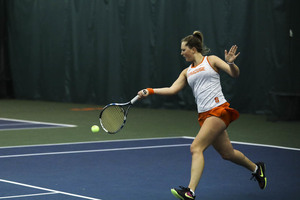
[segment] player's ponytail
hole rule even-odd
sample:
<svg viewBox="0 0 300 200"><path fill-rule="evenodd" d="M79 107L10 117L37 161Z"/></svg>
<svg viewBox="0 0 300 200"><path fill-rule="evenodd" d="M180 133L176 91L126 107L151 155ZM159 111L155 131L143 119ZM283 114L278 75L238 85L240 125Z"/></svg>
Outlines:
<svg viewBox="0 0 300 200"><path fill-rule="evenodd" d="M193 34L194 37L198 38L201 42L202 44L203 40L203 34L199 31L194 31Z"/></svg>
<svg viewBox="0 0 300 200"><path fill-rule="evenodd" d="M190 48L191 48L195 47L200 54L206 55L210 50L210 49L206 47L204 43L204 39L203 34L199 31L194 31L193 34L186 37L182 39L182 42L186 42L186 45Z"/></svg>

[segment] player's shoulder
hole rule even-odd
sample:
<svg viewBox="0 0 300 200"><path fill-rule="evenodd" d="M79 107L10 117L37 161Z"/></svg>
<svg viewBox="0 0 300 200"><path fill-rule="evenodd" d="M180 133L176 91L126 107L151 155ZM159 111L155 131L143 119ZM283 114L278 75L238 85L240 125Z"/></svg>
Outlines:
<svg viewBox="0 0 300 200"><path fill-rule="evenodd" d="M187 67L183 69L182 72L186 72L189 68L190 67Z"/></svg>
<svg viewBox="0 0 300 200"><path fill-rule="evenodd" d="M185 67L187 68L183 69L181 73L184 74L186 74L189 68L190 67Z"/></svg>
<svg viewBox="0 0 300 200"><path fill-rule="evenodd" d="M208 61L212 63L213 62L219 61L220 59L218 56L214 55L210 55L208 56L207 57Z"/></svg>
<svg viewBox="0 0 300 200"><path fill-rule="evenodd" d="M207 56L207 59L211 67L217 72L219 72L218 67L219 69L218 65L219 67L221 60L222 62L222 59L215 55L209 55L211 56Z"/></svg>
<svg viewBox="0 0 300 200"><path fill-rule="evenodd" d="M186 77L187 76L187 72L189 68L190 67L186 67L186 68L182 70L179 76L183 76Z"/></svg>

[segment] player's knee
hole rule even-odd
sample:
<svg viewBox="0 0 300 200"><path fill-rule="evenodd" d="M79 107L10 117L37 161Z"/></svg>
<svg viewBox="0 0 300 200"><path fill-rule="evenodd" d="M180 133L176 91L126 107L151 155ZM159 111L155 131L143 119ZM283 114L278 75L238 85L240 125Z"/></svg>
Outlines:
<svg viewBox="0 0 300 200"><path fill-rule="evenodd" d="M200 147L202 146L193 143L190 147L190 151L192 155L198 153L203 153L203 148Z"/></svg>
<svg viewBox="0 0 300 200"><path fill-rule="evenodd" d="M232 153L230 152L221 152L220 154L223 159L225 160L229 160L229 161L233 159L234 155L233 156L233 151Z"/></svg>

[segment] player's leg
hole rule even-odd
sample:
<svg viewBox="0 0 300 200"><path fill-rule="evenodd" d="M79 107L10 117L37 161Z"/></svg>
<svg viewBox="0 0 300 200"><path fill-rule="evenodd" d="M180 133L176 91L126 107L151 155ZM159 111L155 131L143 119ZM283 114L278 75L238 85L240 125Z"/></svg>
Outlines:
<svg viewBox="0 0 300 200"><path fill-rule="evenodd" d="M228 134L226 130L224 130L216 139L213 143L214 148L219 152L223 159L228 160L239 165L243 166L248 169L252 172L253 177L255 177L258 182L261 189L265 188L267 184L267 179L265 173L265 165L263 162L255 163L257 164L254 163L250 160L241 152L233 148L233 147L230 141Z"/></svg>
<svg viewBox="0 0 300 200"><path fill-rule="evenodd" d="M172 189L171 192L172 190L173 195L181 199L194 199L194 195L190 194L190 190L195 191L198 184L200 180L204 167L204 158L203 153L207 147L211 145L217 136L221 133L226 129L226 126L222 120L216 117L213 116L206 119L197 135L194 140L190 148L192 156L191 173L190 182L188 188L181 187L181 189ZM190 197L185 197L188 196Z"/></svg>
<svg viewBox="0 0 300 200"><path fill-rule="evenodd" d="M255 170L256 166L257 165L250 160L241 152L233 148L233 147L230 141L228 134L226 130L224 130L216 139L213 143L213 146L216 150L222 157L223 159L228 160L237 164L243 166L248 169L252 172Z"/></svg>
<svg viewBox="0 0 300 200"><path fill-rule="evenodd" d="M189 185L189 189L190 188L195 191L201 177L204 167L205 162L204 159L203 153L207 147L211 145L213 142L219 135L221 133L226 129L226 125L224 124L222 120L216 117L212 116L212 117L207 118L203 124L199 132L195 138L191 146L192 161L191 172L191 177Z"/></svg>

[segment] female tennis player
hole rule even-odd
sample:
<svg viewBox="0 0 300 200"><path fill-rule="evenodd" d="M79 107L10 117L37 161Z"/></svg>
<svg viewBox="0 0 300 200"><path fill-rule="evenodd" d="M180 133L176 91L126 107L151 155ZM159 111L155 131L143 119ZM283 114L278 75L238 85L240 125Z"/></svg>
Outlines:
<svg viewBox="0 0 300 200"><path fill-rule="evenodd" d="M239 117L238 111L229 107L230 104L227 102L222 92L220 81L219 71L223 70L232 77L238 77L240 72L238 67L234 62L240 53L237 53L237 46L233 45L229 51L225 50L225 61L214 55L205 56L209 49L203 44L203 36L200 31L196 31L192 34L182 39L181 44L181 54L191 65L182 71L178 78L170 87L158 88L149 88L139 91L138 95L142 98L152 94L163 95L172 95L176 94L188 84L192 89L197 104L198 114L198 120L201 128L192 143L190 149L192 155L191 172L190 181L188 187L181 187L178 189L171 189L172 194L176 197L183 200L191 200L195 199L195 191L201 177L204 167L204 159L203 152L211 145L215 148L218 153L225 159L242 166L251 171L253 176L258 182L260 188L264 189L267 183L267 179L265 173L265 164L262 162L254 163L250 160L241 152L233 148L226 130L230 123Z"/></svg>

